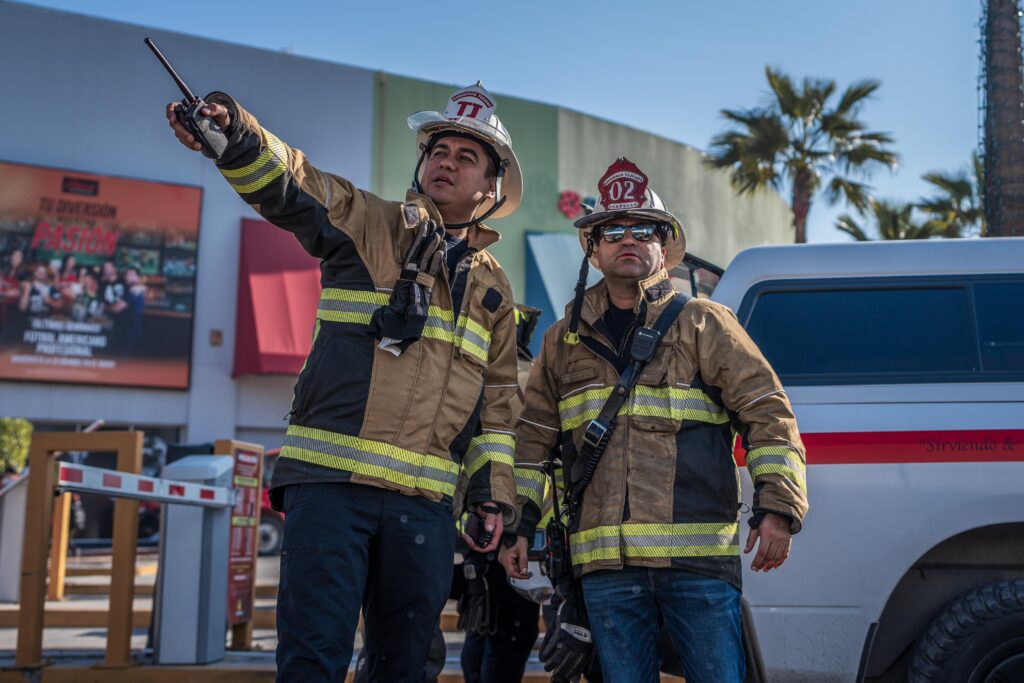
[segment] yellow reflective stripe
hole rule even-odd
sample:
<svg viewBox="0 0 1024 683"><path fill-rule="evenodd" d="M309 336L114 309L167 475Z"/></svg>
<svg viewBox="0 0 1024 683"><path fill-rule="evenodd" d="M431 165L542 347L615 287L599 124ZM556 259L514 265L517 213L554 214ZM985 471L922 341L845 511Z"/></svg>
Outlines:
<svg viewBox="0 0 1024 683"><path fill-rule="evenodd" d="M373 314L365 313L329 310L318 307L317 316L320 320L331 322L349 323L369 325Z"/></svg>
<svg viewBox="0 0 1024 683"><path fill-rule="evenodd" d="M622 558L659 558L733 556L739 556L738 522L728 523L693 523L659 524L629 523L618 526L603 526L585 530L571 535L572 559L574 564L580 565L599 560L616 560Z"/></svg>
<svg viewBox="0 0 1024 683"><path fill-rule="evenodd" d="M446 328L430 325L428 318L428 323L424 328L422 332L422 337L450 343L454 343L455 337L451 330Z"/></svg>
<svg viewBox="0 0 1024 683"><path fill-rule="evenodd" d="M298 425L290 425L280 457L289 457L332 469L343 470L383 480L409 488L431 490L447 495L454 495L459 466L448 459L427 454L421 454L399 448L390 444Z"/></svg>
<svg viewBox="0 0 1024 683"><path fill-rule="evenodd" d="M268 145L255 161L243 167L235 169L220 169L222 174L228 178L241 178L251 174L257 171L269 160L275 155L273 147L274 144L281 144L280 140L269 131L264 130L267 140Z"/></svg>
<svg viewBox="0 0 1024 683"><path fill-rule="evenodd" d="M633 390L630 399L620 410L618 415L625 415L705 422L712 424L724 424L728 422L728 416L724 409L714 403L706 393L698 389L686 389L671 387L652 387L638 384ZM598 417L612 391L613 387L602 387L579 392L560 401L558 405L563 431L570 431Z"/></svg>
<svg viewBox="0 0 1024 683"><path fill-rule="evenodd" d="M389 300L389 294L382 292L358 290L352 290L336 288L324 288L321 293L321 299L333 300L382 305L386 305Z"/></svg>
<svg viewBox="0 0 1024 683"><path fill-rule="evenodd" d="M806 466L798 451L787 446L763 446L749 450L746 458L748 470L752 478L756 478L765 474L777 474L793 482L806 494Z"/></svg>
<svg viewBox="0 0 1024 683"><path fill-rule="evenodd" d="M452 344L486 364L490 360L488 356L491 336L488 330L464 314L460 315L453 331L453 323L456 319L452 310L432 305L428 307L428 319L422 332L422 337ZM318 319L333 322L360 324L368 325L376 308L387 305L389 300L389 294L375 291L352 290L337 288L324 288L322 292L317 314Z"/></svg>
<svg viewBox="0 0 1024 683"><path fill-rule="evenodd" d="M491 333L485 328L465 314L460 313L456 327L456 345L464 351L476 357L486 364L488 360L488 356L491 339Z"/></svg>
<svg viewBox="0 0 1024 683"><path fill-rule="evenodd" d="M264 131L268 145L255 161L239 169L219 169L222 174L232 185L239 194L248 194L261 189L282 175L286 169L287 159L287 150L285 146L278 138L268 131ZM250 178L249 182L243 182Z"/></svg>
<svg viewBox="0 0 1024 683"><path fill-rule="evenodd" d="M601 409L612 391L612 387L602 387L598 388L585 390L561 400L558 405L561 421L561 427L563 431L569 431L586 423L598 416Z"/></svg>
<svg viewBox="0 0 1024 683"><path fill-rule="evenodd" d="M249 194L262 189L282 175L286 169L283 163L282 164L256 180L250 183L238 185L233 184L234 189L240 194Z"/></svg>
<svg viewBox="0 0 1024 683"><path fill-rule="evenodd" d="M629 414L641 416L662 417L669 419L706 422L714 424L725 424L728 420L728 416L723 408L715 403L703 390L693 388L663 387L652 387L638 384L634 389L630 401Z"/></svg>
<svg viewBox="0 0 1024 683"><path fill-rule="evenodd" d="M513 436L507 434L491 433L485 433L474 437L470 440L466 455L465 466L467 476L472 477L487 464L493 462L504 464L510 467L514 466L515 441Z"/></svg>
<svg viewBox="0 0 1024 683"><path fill-rule="evenodd" d="M377 307L388 305L389 293L375 291L353 290L337 288L324 288L321 293L320 304L317 311L317 317L325 321L358 324L369 324ZM454 319L453 311L430 305L428 309L428 320L423 333L424 337L452 343L454 339L450 324Z"/></svg>
<svg viewBox="0 0 1024 683"><path fill-rule="evenodd" d="M489 331L481 325L465 314L459 314L458 327L467 329L480 337L485 342L489 344L491 340L491 335Z"/></svg>
<svg viewBox="0 0 1024 683"><path fill-rule="evenodd" d="M546 475L541 471L532 468L516 467L514 471L514 475L516 486L516 492L517 496L525 497L540 509L544 508L544 496L547 489L548 479Z"/></svg>
<svg viewBox="0 0 1024 683"><path fill-rule="evenodd" d="M486 364L488 361L488 351L473 343L461 336L458 341L458 347L464 351L474 356Z"/></svg>

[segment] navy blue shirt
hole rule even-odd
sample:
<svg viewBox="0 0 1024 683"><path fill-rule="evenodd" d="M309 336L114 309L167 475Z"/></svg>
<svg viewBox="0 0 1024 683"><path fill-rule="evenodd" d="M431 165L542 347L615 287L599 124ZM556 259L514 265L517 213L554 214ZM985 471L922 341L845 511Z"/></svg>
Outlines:
<svg viewBox="0 0 1024 683"><path fill-rule="evenodd" d="M455 270L455 266L468 250L468 240L464 239L459 239L446 232L445 239L447 249L446 254L447 267L450 282Z"/></svg>

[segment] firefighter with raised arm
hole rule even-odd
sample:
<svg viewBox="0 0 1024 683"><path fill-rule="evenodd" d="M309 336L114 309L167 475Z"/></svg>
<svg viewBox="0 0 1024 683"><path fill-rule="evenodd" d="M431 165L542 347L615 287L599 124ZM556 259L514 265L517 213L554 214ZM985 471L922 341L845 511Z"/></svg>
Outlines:
<svg viewBox="0 0 1024 683"><path fill-rule="evenodd" d="M745 675L740 603L739 477L733 457L734 429L741 438L755 490L745 552L758 548L751 568L767 572L784 564L807 509L804 451L789 401L773 370L729 309L708 300L675 293L667 271L683 261L685 242L681 224L648 186L648 177L634 163L620 157L599 180L600 200L593 211L576 222L585 255L575 298L561 321L548 330L530 378L517 430L516 475L520 491L530 491L551 448L560 445L567 482L563 507L568 556L553 581L563 600L553 634L540 657L559 679L570 679L582 670L594 649L606 680L615 683L657 680L658 621L663 620L689 683L739 683ZM527 543L541 514L537 499L523 495L515 545L502 549L501 560L510 576L525 576ZM588 290L585 285L588 260L601 270L604 278Z"/></svg>
<svg viewBox="0 0 1024 683"><path fill-rule="evenodd" d="M513 424L517 387L515 315L509 280L487 248L500 237L482 221L509 216L521 202L523 178L507 131L495 114L496 100L479 84L455 92L443 112L421 111L408 117L420 151L412 188L403 201L386 201L314 166L303 153L279 140L228 94L213 92L201 112L226 133L227 145L215 164L228 183L268 221L294 234L304 248L321 261L322 287L311 351L295 387L287 435L274 472L271 497L275 509L286 512L277 613L279 681L344 681L361 608L365 620L368 681L421 681L434 626L449 594L454 546L452 531L453 497L461 470L470 477L464 504L482 520L473 548L493 551L505 525L514 522ZM198 151L202 147L174 116L175 103L167 106L167 120L181 144Z"/></svg>

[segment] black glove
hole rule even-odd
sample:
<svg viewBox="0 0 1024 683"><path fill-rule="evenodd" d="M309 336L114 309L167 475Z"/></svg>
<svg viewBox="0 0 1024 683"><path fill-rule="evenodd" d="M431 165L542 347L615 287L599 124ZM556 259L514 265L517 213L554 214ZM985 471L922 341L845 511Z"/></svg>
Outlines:
<svg viewBox="0 0 1024 683"><path fill-rule="evenodd" d="M463 575L465 579L465 588L457 603L458 618L457 628L468 633L477 633L483 635L492 635L496 632L497 622L497 602L488 580L488 572L491 567L486 557L472 552L466 559L462 566Z"/></svg>
<svg viewBox="0 0 1024 683"><path fill-rule="evenodd" d="M544 645L540 654L540 660L544 665L544 670L552 673L552 681L568 681L573 680L585 672L591 661L593 653L593 642L585 609L582 603L582 598L577 594L573 599L563 602L559 607L553 627L553 633Z"/></svg>
<svg viewBox="0 0 1024 683"><path fill-rule="evenodd" d="M398 356L410 345L421 337L427 318L434 278L440 273L446 252L445 230L432 220L424 220L416 226L416 236L406 255L403 268L390 296L389 303L373 312L369 329L380 342L379 347Z"/></svg>

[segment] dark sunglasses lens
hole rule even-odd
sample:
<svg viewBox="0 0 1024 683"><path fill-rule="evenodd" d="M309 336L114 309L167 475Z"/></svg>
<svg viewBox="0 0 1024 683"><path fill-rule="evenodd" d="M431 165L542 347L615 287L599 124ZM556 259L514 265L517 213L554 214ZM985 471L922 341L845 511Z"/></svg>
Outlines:
<svg viewBox="0 0 1024 683"><path fill-rule="evenodd" d="M655 226L651 225L635 225L630 228L633 239L639 242L647 242L652 238L655 232Z"/></svg>
<svg viewBox="0 0 1024 683"><path fill-rule="evenodd" d="M624 238L625 230L623 226L606 227L602 231L602 238L609 243L614 243L620 241Z"/></svg>

